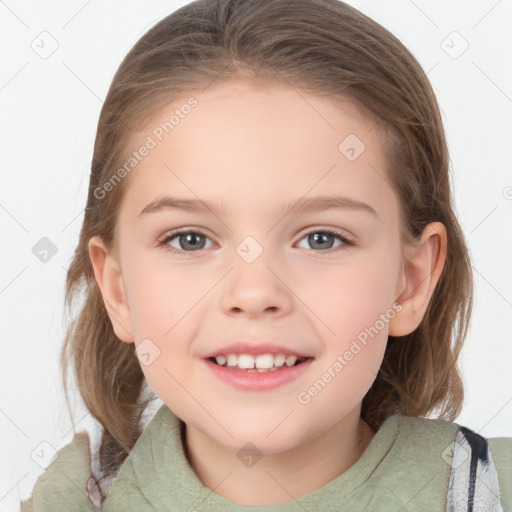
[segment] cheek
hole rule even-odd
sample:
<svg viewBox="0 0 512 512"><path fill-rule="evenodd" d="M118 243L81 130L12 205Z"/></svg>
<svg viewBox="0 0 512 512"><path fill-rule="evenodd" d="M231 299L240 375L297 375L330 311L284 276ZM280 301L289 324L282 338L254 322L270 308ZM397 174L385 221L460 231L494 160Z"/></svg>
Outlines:
<svg viewBox="0 0 512 512"><path fill-rule="evenodd" d="M197 375L193 374L190 364L190 341L194 338L197 326L200 325L200 299L211 286L211 277L183 268L171 270L171 266L165 261L149 263L134 257L129 268L130 312L135 338L139 344L141 368L149 385L165 403L170 404L178 410L187 406L189 398L183 391L182 384L192 393L199 393ZM149 355L144 359L145 354Z"/></svg>
<svg viewBox="0 0 512 512"><path fill-rule="evenodd" d="M129 290L130 313L136 336L140 339L146 337L165 340L171 337L175 326L181 319L187 324L193 316L198 302L211 285L211 279L200 272L193 272L191 267L183 266L179 269L174 262L174 270L170 271L171 264L167 264L164 257L159 262L152 261L150 265L146 262L137 263L137 258L133 258L128 273L130 277Z"/></svg>
<svg viewBox="0 0 512 512"><path fill-rule="evenodd" d="M387 342L389 322L396 315L393 306L397 272L396 255L389 249L384 249L364 255L360 254L350 262L327 268L323 266L309 273L301 285L304 301L320 320L315 322L320 336L324 341L324 362L309 389L303 390L302 400L298 396L300 404L316 402L315 407L327 407L334 402L345 405L347 411L361 401L374 381L381 365Z"/></svg>
<svg viewBox="0 0 512 512"><path fill-rule="evenodd" d="M319 264L296 277L296 292L319 320L318 325L323 338L336 340L342 344L358 335L362 330L375 324L381 315L389 311L393 304L397 276L396 259L388 255L376 253L368 254L363 257L359 256L351 261L345 261L332 265L323 265Z"/></svg>
<svg viewBox="0 0 512 512"><path fill-rule="evenodd" d="M333 418L339 418L346 414L360 403L375 380L383 359L387 343L389 322L394 315L393 304L393 286L392 271L386 276L385 267L377 265L375 261L368 261L357 265L341 268L336 272L329 272L329 278L317 280L316 293L308 295L305 301L322 321L316 323L319 332L323 339L325 351L322 355L322 363L306 388L301 389L297 395L298 402L305 406L305 410L326 411Z"/></svg>

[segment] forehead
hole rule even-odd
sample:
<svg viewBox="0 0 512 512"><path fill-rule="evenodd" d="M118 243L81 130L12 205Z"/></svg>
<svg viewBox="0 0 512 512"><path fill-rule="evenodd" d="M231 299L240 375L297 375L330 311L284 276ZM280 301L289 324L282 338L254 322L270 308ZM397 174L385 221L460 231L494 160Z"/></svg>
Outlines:
<svg viewBox="0 0 512 512"><path fill-rule="evenodd" d="M385 150L374 120L366 117L353 103L309 94L290 87L264 86L234 81L184 96L166 105L131 139L130 150L136 151L144 146L149 147L131 174L124 202L137 214L155 195L167 192L175 195L209 199L213 202L232 205L238 209L270 206L274 199L282 197L282 201L314 193L332 193L334 189L377 198L387 187Z"/></svg>

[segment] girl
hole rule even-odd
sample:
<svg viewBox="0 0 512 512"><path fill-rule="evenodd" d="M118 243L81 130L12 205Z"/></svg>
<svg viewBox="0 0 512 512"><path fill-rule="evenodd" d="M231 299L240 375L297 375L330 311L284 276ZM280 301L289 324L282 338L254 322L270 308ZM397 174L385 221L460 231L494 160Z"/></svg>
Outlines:
<svg viewBox="0 0 512 512"><path fill-rule="evenodd" d="M21 511L95 510L114 511L356 510L503 511L512 508L512 438L489 439L453 422L462 408L463 388L456 362L469 326L472 301L471 268L464 239L453 210L448 171L449 157L436 97L418 62L390 32L339 0L197 0L166 17L143 36L125 58L115 76L100 115L83 227L67 279L67 306L85 290L83 306L68 331L63 352L64 376L70 359L84 403L102 427L99 442L81 432L61 451L39 480ZM162 402L156 413L151 411L156 398Z"/></svg>

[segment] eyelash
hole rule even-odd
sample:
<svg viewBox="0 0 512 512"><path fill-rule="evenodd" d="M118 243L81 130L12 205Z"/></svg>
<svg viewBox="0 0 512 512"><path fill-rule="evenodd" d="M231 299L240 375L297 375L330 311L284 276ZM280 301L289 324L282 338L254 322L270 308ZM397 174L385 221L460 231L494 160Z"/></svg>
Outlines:
<svg viewBox="0 0 512 512"><path fill-rule="evenodd" d="M167 235L162 239L158 240L157 245L162 248L180 256L187 256L197 251L186 251L169 246L168 243L179 235L196 234L200 235L206 238L210 238L202 232L184 229L180 229L172 232ZM344 244L335 248L330 249L338 249L344 246L355 246L355 244L344 236L341 232L331 229L325 229L315 229L304 234L301 240L311 234L318 233L329 234L339 239ZM331 252L328 250L322 251L311 249L316 252Z"/></svg>

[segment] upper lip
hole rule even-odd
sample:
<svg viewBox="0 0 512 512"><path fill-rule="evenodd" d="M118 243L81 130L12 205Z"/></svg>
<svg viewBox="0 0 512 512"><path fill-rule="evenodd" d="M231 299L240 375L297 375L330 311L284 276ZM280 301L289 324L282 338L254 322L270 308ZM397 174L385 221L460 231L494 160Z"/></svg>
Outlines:
<svg viewBox="0 0 512 512"><path fill-rule="evenodd" d="M274 354L294 355L298 357L308 358L313 356L279 344L269 343L263 343L255 344L244 342L237 342L214 350L205 355L204 358L214 357L219 355L238 354L249 354L256 355L269 353Z"/></svg>

